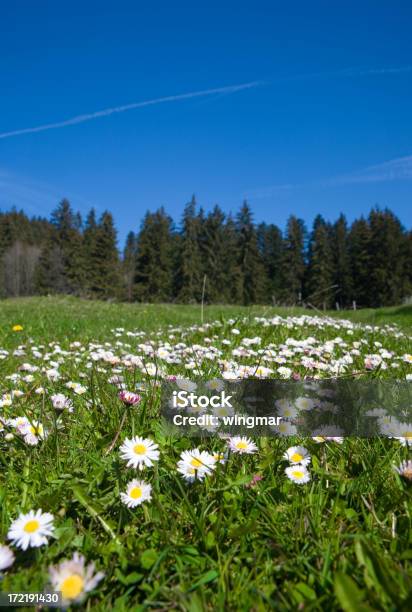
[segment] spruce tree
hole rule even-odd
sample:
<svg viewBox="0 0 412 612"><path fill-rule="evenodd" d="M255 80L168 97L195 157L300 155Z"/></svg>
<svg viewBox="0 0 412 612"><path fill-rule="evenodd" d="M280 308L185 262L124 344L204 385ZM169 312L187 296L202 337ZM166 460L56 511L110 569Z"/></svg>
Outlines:
<svg viewBox="0 0 412 612"><path fill-rule="evenodd" d="M405 255L404 259L405 261L404 278L403 297L408 299L408 303L412 303L412 231L410 231L405 234L404 239L404 251Z"/></svg>
<svg viewBox="0 0 412 612"><path fill-rule="evenodd" d="M224 235L224 242L226 253L225 266L227 281L227 291L229 303L236 304L242 303L243 297L243 272L241 266L241 262L239 246L239 242L236 223L231 214L229 214L226 219L223 235Z"/></svg>
<svg viewBox="0 0 412 612"><path fill-rule="evenodd" d="M99 259L99 254L97 246L97 242L98 226L95 211L92 207L86 218L85 227L83 235L83 245L84 259L86 268L85 289L87 295L91 297L99 293L98 273Z"/></svg>
<svg viewBox="0 0 412 612"><path fill-rule="evenodd" d="M398 304L401 300L405 279L405 268L404 231L397 217L387 209L383 210L373 209L369 216L370 238L369 248L370 276L369 286L370 290L370 305L375 307Z"/></svg>
<svg viewBox="0 0 412 612"><path fill-rule="evenodd" d="M63 199L58 206L52 213L51 218L51 222L56 230L51 236L51 244L47 246L47 253L49 258L55 257L61 260L62 274L62 278L58 280L57 284L64 292L76 294L80 294L84 288L85 280L85 262L83 257L82 240L82 236L79 226L81 222L78 216L75 215L67 199ZM60 262L55 262L56 273L60 266ZM40 265L44 265L43 258ZM47 271L42 272L47 276Z"/></svg>
<svg viewBox="0 0 412 612"><path fill-rule="evenodd" d="M245 200L236 218L236 226L238 237L238 245L239 267L241 272L242 288L242 304L249 305L264 302L264 296L265 274L261 256L259 252L256 229L253 222L253 217L248 203Z"/></svg>
<svg viewBox="0 0 412 612"><path fill-rule="evenodd" d="M230 301L231 297L231 283L232 285L231 271L228 267L228 247L225 234L225 216L221 209L216 205L212 211L207 216L203 224L203 237L201 241L201 255L206 277L205 293L206 301L213 303L226 303Z"/></svg>
<svg viewBox="0 0 412 612"><path fill-rule="evenodd" d="M358 306L366 307L371 305L372 298L370 280L371 266L370 253L370 245L371 235L369 225L363 216L359 219L354 221L351 226L349 234L349 249L351 266L353 289L353 298L356 302Z"/></svg>
<svg viewBox="0 0 412 612"><path fill-rule="evenodd" d="M335 292L335 300L342 307L347 307L351 305L353 293L353 287L348 239L348 230L345 216L341 214L333 226L331 234L332 249L334 258L334 282L337 286Z"/></svg>
<svg viewBox="0 0 412 612"><path fill-rule="evenodd" d="M194 194L191 200L185 207L183 214L179 258L178 257L179 265L177 273L177 297L179 301L184 303L199 302L202 294L203 276L203 270L200 244L202 227L202 218L196 214L196 202Z"/></svg>
<svg viewBox="0 0 412 612"><path fill-rule="evenodd" d="M96 284L95 291L98 297L103 299L119 297L120 293L120 265L117 247L117 234L115 229L112 215L106 210L102 215L99 221L96 233L96 252L98 256L95 274Z"/></svg>
<svg viewBox="0 0 412 612"><path fill-rule="evenodd" d="M136 255L137 239L135 233L132 231L128 233L123 253L122 268L123 275L124 297L129 302L133 300L133 292L136 269Z"/></svg>
<svg viewBox="0 0 412 612"><path fill-rule="evenodd" d="M154 213L147 213L142 223L137 242L135 288L135 297L138 301L147 302L167 302L172 300L173 282L173 273L174 261L173 256L174 240L172 232L172 220L165 212L163 207Z"/></svg>
<svg viewBox="0 0 412 612"><path fill-rule="evenodd" d="M300 302L302 298L304 274L305 274L305 243L306 229L303 221L292 215L287 222L286 233L283 244L283 249L281 270L282 284L282 296L285 303L294 305Z"/></svg>
<svg viewBox="0 0 412 612"><path fill-rule="evenodd" d="M265 270L265 301L269 303L276 304L280 298L282 281L281 273L283 246L282 234L279 228L272 224L268 225L262 222L257 229L258 244L263 263Z"/></svg>
<svg viewBox="0 0 412 612"><path fill-rule="evenodd" d="M330 234L330 229L328 225L319 214L315 219L312 232L309 243L307 276L305 300L310 304L324 309L332 307L334 292L333 282L335 270L334 269L333 252L331 247Z"/></svg>

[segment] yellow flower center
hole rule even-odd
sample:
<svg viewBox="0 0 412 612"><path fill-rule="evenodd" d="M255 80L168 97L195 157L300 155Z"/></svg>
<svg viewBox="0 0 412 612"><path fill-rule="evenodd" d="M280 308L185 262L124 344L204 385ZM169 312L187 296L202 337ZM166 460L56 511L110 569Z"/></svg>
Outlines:
<svg viewBox="0 0 412 612"><path fill-rule="evenodd" d="M408 438L406 439L412 438L412 431L407 431L403 433L403 437Z"/></svg>
<svg viewBox="0 0 412 612"><path fill-rule="evenodd" d="M25 531L28 533L32 533L38 530L40 526L40 524L38 520L34 519L29 521L28 521L24 527L24 531Z"/></svg>
<svg viewBox="0 0 412 612"><path fill-rule="evenodd" d="M241 441L236 444L236 448L240 450L244 450L247 449L247 443L243 441Z"/></svg>
<svg viewBox="0 0 412 612"><path fill-rule="evenodd" d="M63 599L74 599L78 597L83 590L84 585L84 581L82 577L76 574L73 574L64 579L61 585L60 590L61 590Z"/></svg>
<svg viewBox="0 0 412 612"><path fill-rule="evenodd" d="M191 465L196 469L200 468L202 466L202 462L199 460L195 458L194 457L191 461Z"/></svg>
<svg viewBox="0 0 412 612"><path fill-rule="evenodd" d="M132 488L129 494L132 499L139 499L142 495L142 489L139 487L136 487Z"/></svg>
<svg viewBox="0 0 412 612"><path fill-rule="evenodd" d="M142 444L136 444L133 449L135 453L136 454L141 455L145 453L146 451L146 446Z"/></svg>
<svg viewBox="0 0 412 612"><path fill-rule="evenodd" d="M303 478L304 474L302 471L296 471L292 472L293 476L298 479L299 479Z"/></svg>
<svg viewBox="0 0 412 612"><path fill-rule="evenodd" d="M299 453L296 452L290 457L291 461L298 463L299 462L303 459L303 456Z"/></svg>

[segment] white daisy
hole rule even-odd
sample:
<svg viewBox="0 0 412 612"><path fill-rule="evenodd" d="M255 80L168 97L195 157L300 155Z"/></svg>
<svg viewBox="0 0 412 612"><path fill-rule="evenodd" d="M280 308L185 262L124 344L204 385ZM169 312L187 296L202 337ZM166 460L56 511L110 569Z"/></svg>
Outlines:
<svg viewBox="0 0 412 612"><path fill-rule="evenodd" d="M297 433L297 427L293 424L287 421L283 421L279 423L279 425L275 428L272 427L279 435L284 436L289 436L296 435Z"/></svg>
<svg viewBox="0 0 412 612"><path fill-rule="evenodd" d="M217 379L213 379L208 381L204 384L207 389L219 392L223 390L224 386L224 382L221 380Z"/></svg>
<svg viewBox="0 0 412 612"><path fill-rule="evenodd" d="M235 453L246 454L251 454L256 453L258 449L255 443L249 438L245 436L237 436L229 438L228 442L230 450Z"/></svg>
<svg viewBox="0 0 412 612"><path fill-rule="evenodd" d="M80 384L76 384L73 388L73 391L78 395L82 395L87 392L87 387L84 386Z"/></svg>
<svg viewBox="0 0 412 612"><path fill-rule="evenodd" d="M277 371L280 377L284 379L289 379L292 375L292 371L289 367L281 366L278 369L277 367Z"/></svg>
<svg viewBox="0 0 412 612"><path fill-rule="evenodd" d="M196 390L197 386L198 385L194 382L186 379L176 379L176 383L179 388L183 390L188 392L192 392Z"/></svg>
<svg viewBox="0 0 412 612"><path fill-rule="evenodd" d="M6 569L12 565L13 565L15 558L15 556L13 552L8 546L4 545L0 545L0 572L5 569Z"/></svg>
<svg viewBox="0 0 412 612"><path fill-rule="evenodd" d="M408 461L404 461L398 466L394 466L394 470L401 476L407 480L412 482L412 461L410 460L406 460Z"/></svg>
<svg viewBox="0 0 412 612"><path fill-rule="evenodd" d="M295 446L287 449L283 456L287 460L292 464L300 464L306 466L310 463L311 459L310 455L307 449L301 446Z"/></svg>
<svg viewBox="0 0 412 612"><path fill-rule="evenodd" d="M207 475L210 475L215 466L216 462L213 456L206 451L201 451L197 448L190 451L186 451L182 452L180 461L178 462L177 467L178 472L182 474L187 481L191 482L196 479L201 480Z"/></svg>
<svg viewBox="0 0 412 612"><path fill-rule="evenodd" d="M9 529L7 536L12 543L23 550L26 550L30 547L39 547L48 543L48 537L52 535L54 530L53 521L53 515L49 513L43 513L40 508L38 511L31 510L26 514L20 514L18 518L13 521Z"/></svg>
<svg viewBox="0 0 412 612"><path fill-rule="evenodd" d="M400 422L399 426L392 437L400 442L404 446L412 447L412 423L405 424Z"/></svg>
<svg viewBox="0 0 412 612"><path fill-rule="evenodd" d="M49 567L49 574L51 583L53 590L62 594L62 605L66 607L74 603L81 603L84 599L87 593L93 590L104 576L104 572L99 572L95 574L95 566L93 562L86 566L84 557L76 552L75 552L71 560L63 560L59 565Z"/></svg>
<svg viewBox="0 0 412 612"><path fill-rule="evenodd" d="M152 440L136 436L131 439L126 439L120 448L120 453L122 458L127 461L127 466L130 467L142 469L145 467L152 467L154 461L159 461L159 455L158 446Z"/></svg>
<svg viewBox="0 0 412 612"><path fill-rule="evenodd" d="M28 421L24 424L17 427L17 429L22 436L24 437L24 441L29 445L34 446L38 444L40 440L46 439L48 435L48 432L43 426L40 422L34 420L30 422Z"/></svg>
<svg viewBox="0 0 412 612"><path fill-rule="evenodd" d="M225 453L219 452L214 452L212 456L213 456L213 458L216 463L220 463L222 464L226 463L227 458L228 454L226 451Z"/></svg>
<svg viewBox="0 0 412 612"><path fill-rule="evenodd" d="M120 493L121 500L127 507L132 508L136 507L145 501L149 501L151 498L151 492L152 488L151 485L143 481L138 480L134 479L128 483L126 493Z"/></svg>
<svg viewBox="0 0 412 612"><path fill-rule="evenodd" d="M59 393L60 394L55 394L51 396L51 398L52 404L54 409L62 411L66 408L69 412L73 412L73 405L70 399L68 398L63 394Z"/></svg>
<svg viewBox="0 0 412 612"><path fill-rule="evenodd" d="M27 417L17 417L13 419L11 419L10 423L14 428L18 430L23 427L30 425L30 423Z"/></svg>
<svg viewBox="0 0 412 612"><path fill-rule="evenodd" d="M278 400L275 404L278 409L278 412L279 416L286 418L294 418L298 415L298 411L289 400Z"/></svg>
<svg viewBox="0 0 412 612"><path fill-rule="evenodd" d="M297 465L290 466L285 469L285 472L289 479L298 484L302 484L306 483L310 481L310 474L306 467L299 464Z"/></svg>
<svg viewBox="0 0 412 612"><path fill-rule="evenodd" d="M308 397L300 397L295 400L295 406L296 406L298 410L311 410L315 407L316 403L314 400Z"/></svg>

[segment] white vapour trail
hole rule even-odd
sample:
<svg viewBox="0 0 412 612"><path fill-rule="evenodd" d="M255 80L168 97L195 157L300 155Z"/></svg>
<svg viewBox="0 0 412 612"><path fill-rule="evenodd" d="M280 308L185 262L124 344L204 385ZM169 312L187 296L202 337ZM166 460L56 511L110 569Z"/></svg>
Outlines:
<svg viewBox="0 0 412 612"><path fill-rule="evenodd" d="M21 135L35 133L69 126L78 124L102 117L131 110L159 104L200 97L209 96L215 94L228 94L252 88L261 85L262 81L255 81L247 83L217 88L164 97L133 103L123 105L73 117L69 119L58 122L52 123L0 133L0 139L8 138Z"/></svg>

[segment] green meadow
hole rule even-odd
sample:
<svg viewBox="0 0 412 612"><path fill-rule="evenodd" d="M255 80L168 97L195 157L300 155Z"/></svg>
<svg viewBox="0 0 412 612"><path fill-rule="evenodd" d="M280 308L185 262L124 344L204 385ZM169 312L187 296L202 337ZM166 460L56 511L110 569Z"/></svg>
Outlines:
<svg viewBox="0 0 412 612"><path fill-rule="evenodd" d="M189 325L221 319L255 316L273 316L277 314L284 316L298 316L304 314L325 314L324 312L299 308L281 308L266 306L255 306L205 305L203 311L199 305L115 303L111 302L86 300L64 297L35 297L0 300L0 337L5 337L10 334L11 325L20 323L25 326L25 330L37 340L47 338L61 340L82 338L86 337L103 339L109 330L114 327L137 328L150 331L166 325ZM412 306L399 306L385 308L338 311L327 311L328 315L371 324L388 324L395 323L406 329L412 329Z"/></svg>
<svg viewBox="0 0 412 612"><path fill-rule="evenodd" d="M78 552L106 575L80 602L80 609L104 611L182 610L191 612L241 610L282 610L409 611L412 607L412 483L393 469L411 456L408 445L388 438L317 441L296 436L255 439L259 451L253 454L231 453L204 478L188 483L176 469L181 453L197 446L211 453L225 453L226 442L214 436L205 442L166 434L160 423L157 391L146 369L130 366L129 353L140 355L148 368L153 360L138 344L162 343L170 354L184 355L178 345L213 346L221 351L220 358L229 364L245 338L260 337L260 345L280 352L288 337L301 344L309 335L317 338L318 358L327 366L360 343L359 356L354 350L352 370L364 369L364 375L406 378L412 370L404 355L411 355L412 306L325 313L317 311L264 307L155 305L96 302L68 298L52 297L0 301L1 396L6 400L0 410L5 426L0 435L0 544L8 544L9 525L20 515L39 508L54 516L54 532L45 545L24 551L13 545L15 563L4 571L0 584L3 591L42 591L49 582L49 568ZM137 435L159 444L160 460L141 471L127 467L118 450L123 441ZM310 456L310 481L298 485L285 475L285 450L293 445L305 446ZM120 495L134 477L151 484L151 499L131 509L122 503ZM9 423L18 416L42 425L48 433L31 446ZM138 390L142 397L138 406L128 407L118 398L118 389L109 381L115 371L129 391ZM164 374L191 378L190 353L179 362L162 363ZM327 314L337 320L338 329L312 320L299 327L285 324L287 317L315 316L321 319ZM74 410L56 413L49 398L56 393L68 395ZM388 352L383 358L388 368L365 369L365 358L383 348ZM195 366L207 379L219 377L216 361L205 358ZM100 361L89 358L97 344L119 358ZM305 373L298 352L285 364L303 377ZM285 318L281 324L264 326L253 317L271 318L277 315ZM331 356L328 341L339 336L343 339ZM249 348L242 363L251 366L257 359ZM60 378L52 379L46 373L52 368L60 371ZM71 382L84 386L79 394L66 385ZM355 324L349 331L338 319L346 318ZM8 402L7 396L17 389L22 392ZM21 366L28 363L38 368L32 371ZM369 328L396 324L398 328ZM12 331L14 324L23 326L21 331Z"/></svg>

